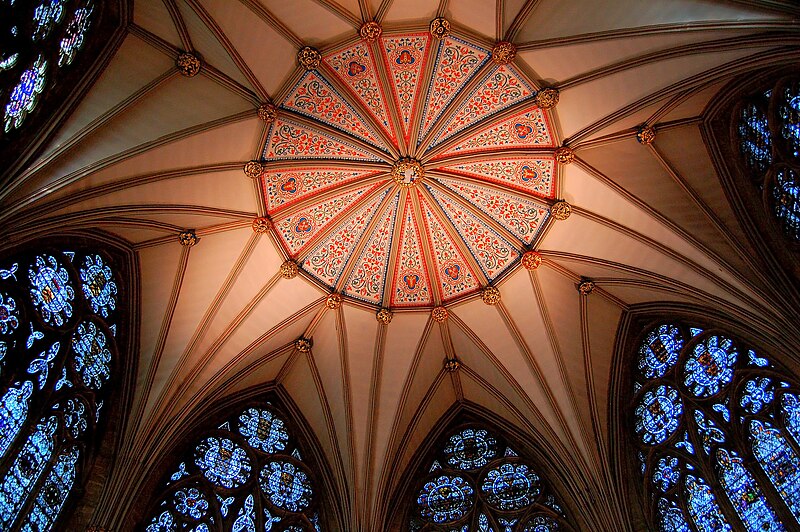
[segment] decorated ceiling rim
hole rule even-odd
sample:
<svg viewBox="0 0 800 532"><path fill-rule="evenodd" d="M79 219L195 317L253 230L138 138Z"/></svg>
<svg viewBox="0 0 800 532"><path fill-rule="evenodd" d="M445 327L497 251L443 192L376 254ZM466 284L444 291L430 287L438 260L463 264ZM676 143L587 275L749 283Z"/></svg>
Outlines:
<svg viewBox="0 0 800 532"><path fill-rule="evenodd" d="M536 245L552 219L564 219L552 211L558 189L557 145L549 114L557 101L558 91L537 86L515 62L515 45L503 41L491 47L471 36L454 35L436 18L427 32L405 29L388 32L373 23L362 28L360 40L349 38L318 49L303 47L298 53L298 71L270 111L258 114L269 123L257 170L268 219L277 244L310 280L351 300L380 308L427 309L473 297L509 274Z"/></svg>

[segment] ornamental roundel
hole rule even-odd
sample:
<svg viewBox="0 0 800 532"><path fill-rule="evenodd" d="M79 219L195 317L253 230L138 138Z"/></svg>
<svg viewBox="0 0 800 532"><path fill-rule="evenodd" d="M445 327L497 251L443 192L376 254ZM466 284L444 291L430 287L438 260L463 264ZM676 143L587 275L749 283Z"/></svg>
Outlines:
<svg viewBox="0 0 800 532"><path fill-rule="evenodd" d="M429 31L385 32L377 24L365 24L360 32L361 39L304 49L298 56L299 72L275 103L262 154L247 174L260 178L268 218L284 255L327 291L380 308L432 308L481 294L482 287L492 285L521 263L524 251L534 248L551 217L557 182L554 133L542 103L557 98L557 90L539 89L513 62L513 44L500 42L493 48L452 32L445 19L435 19Z"/></svg>

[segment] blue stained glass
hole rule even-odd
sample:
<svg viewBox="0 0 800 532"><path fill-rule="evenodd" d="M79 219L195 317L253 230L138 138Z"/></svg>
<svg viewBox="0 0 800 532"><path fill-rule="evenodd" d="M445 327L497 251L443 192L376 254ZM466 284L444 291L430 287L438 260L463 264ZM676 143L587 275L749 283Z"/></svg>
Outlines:
<svg viewBox="0 0 800 532"><path fill-rule="evenodd" d="M28 374L35 375L38 373L38 385L40 390L43 389L47 381L49 370L53 365L53 361L57 355L60 348L60 343L56 342L46 352L42 352L39 357L34 359L30 364L27 370Z"/></svg>
<svg viewBox="0 0 800 532"><path fill-rule="evenodd" d="M256 532L254 504L254 499L252 493L246 498L242 507L239 511L237 517L232 526L231 532Z"/></svg>
<svg viewBox="0 0 800 532"><path fill-rule="evenodd" d="M188 476L188 473L186 469L186 463L182 462L179 466L178 471L177 471L171 475L170 480L174 482L179 480L185 476Z"/></svg>
<svg viewBox="0 0 800 532"><path fill-rule="evenodd" d="M30 292L33 303L46 323L57 326L63 325L72 315L72 302L75 296L67 271L60 265L54 256L36 256L35 265L29 269L28 276L31 284Z"/></svg>
<svg viewBox="0 0 800 532"><path fill-rule="evenodd" d="M3 361L7 353L8 349L7 343L4 341L0 341L0 367L1 369L3 365Z"/></svg>
<svg viewBox="0 0 800 532"><path fill-rule="evenodd" d="M39 491L32 507L21 529L22 531L41 532L50 530L63 507L74 484L76 473L76 464L79 457L79 450L76 446L61 453L42 487Z"/></svg>
<svg viewBox="0 0 800 532"><path fill-rule="evenodd" d="M643 443L652 445L661 443L674 433L680 421L683 408L678 392L675 388L665 385L660 385L644 393L635 410L635 429Z"/></svg>
<svg viewBox="0 0 800 532"><path fill-rule="evenodd" d="M209 505L208 501L202 492L198 489L194 487L178 489L173 496L173 503L176 510L185 516L196 519L200 519L206 516L208 512Z"/></svg>
<svg viewBox="0 0 800 532"><path fill-rule="evenodd" d="M563 517L565 515L560 505L556 502L555 498L551 493L545 497L544 503L545 505Z"/></svg>
<svg viewBox="0 0 800 532"><path fill-rule="evenodd" d="M555 532L559 530L558 523L551 517L543 515L540 515L528 520L524 527L523 532Z"/></svg>
<svg viewBox="0 0 800 532"><path fill-rule="evenodd" d="M484 514L480 514L478 521L479 532L494 532L494 530L489 524L488 517Z"/></svg>
<svg viewBox="0 0 800 532"><path fill-rule="evenodd" d="M15 300L7 294L0 292L0 334L6 335L11 333L16 330L19 324L19 314Z"/></svg>
<svg viewBox="0 0 800 532"><path fill-rule="evenodd" d="M17 436L27 416L31 395L33 391L33 383L25 380L22 384L16 383L15 386L10 387L0 401L0 457L4 457L11 444Z"/></svg>
<svg viewBox="0 0 800 532"><path fill-rule="evenodd" d="M316 513L312 516L311 520L316 532L321 532L321 529L319 515L320 514Z"/></svg>
<svg viewBox="0 0 800 532"><path fill-rule="evenodd" d="M513 526L517 523L518 519L509 519L500 517L498 520L499 524L504 528L503 532L512 532ZM464 526L468 529L468 527Z"/></svg>
<svg viewBox="0 0 800 532"><path fill-rule="evenodd" d="M688 433L684 432L682 439L676 442L674 446L678 449L683 449L690 454L694 454L694 448L688 437Z"/></svg>
<svg viewBox="0 0 800 532"><path fill-rule="evenodd" d="M506 449L504 455L506 457L516 457L519 455L510 447L506 447Z"/></svg>
<svg viewBox="0 0 800 532"><path fill-rule="evenodd" d="M668 455L659 459L656 463L652 476L652 480L655 486L663 492L667 492L676 485L680 477L680 464L676 457Z"/></svg>
<svg viewBox="0 0 800 532"><path fill-rule="evenodd" d="M113 279L113 273L110 267L104 263L103 259L99 255L89 256L85 257L84 265L79 270L80 276L82 283L82 291L92 307L93 312L107 318L116 307L117 286Z"/></svg>
<svg viewBox="0 0 800 532"><path fill-rule="evenodd" d="M770 365L768 360L762 357L760 357L752 350L748 350L748 363L753 366L758 367L769 367Z"/></svg>
<svg viewBox="0 0 800 532"><path fill-rule="evenodd" d="M686 475L684 486L687 506L692 519L697 529L701 532L712 532L731 531L731 529L718 505L711 489L702 478L699 478L692 475Z"/></svg>
<svg viewBox="0 0 800 532"><path fill-rule="evenodd" d="M5 70L9 70L15 66L19 58L19 53L14 53L7 56L0 56L0 72Z"/></svg>
<svg viewBox="0 0 800 532"><path fill-rule="evenodd" d="M481 485L481 490L485 494L488 504L502 510L517 510L532 504L540 492L540 478L524 464L505 463L488 471Z"/></svg>
<svg viewBox="0 0 800 532"><path fill-rule="evenodd" d="M651 331L642 343L639 349L638 369L647 378L662 377L677 361L679 353L685 342L678 327L668 324L663 324Z"/></svg>
<svg viewBox="0 0 800 532"><path fill-rule="evenodd" d="M302 459L299 449L295 448L292 452L291 455L299 461L302 461Z"/></svg>
<svg viewBox="0 0 800 532"><path fill-rule="evenodd" d="M66 426L73 438L78 438L87 428L86 408L84 404L81 400L71 398L67 400L64 409L64 415Z"/></svg>
<svg viewBox="0 0 800 532"><path fill-rule="evenodd" d="M40 55L29 69L20 74L19 82L11 92L11 97L6 107L4 122L5 132L8 133L11 129L20 127L28 114L32 112L39 100L39 96L42 92L46 83L47 61Z"/></svg>
<svg viewBox="0 0 800 532"><path fill-rule="evenodd" d="M163 511L160 515L156 516L146 528L146 532L176 532L177 528L172 514L168 511Z"/></svg>
<svg viewBox="0 0 800 532"><path fill-rule="evenodd" d="M800 444L800 399L796 394L785 393L782 397L782 417L785 425L794 438L797 443Z"/></svg>
<svg viewBox="0 0 800 532"><path fill-rule="evenodd" d="M281 521L281 518L278 516L273 516L266 507L264 509L265 519L264 517L265 532L269 532L273 530L273 526ZM319 531L318 521L318 516L315 516L317 519L315 519L315 528Z"/></svg>
<svg viewBox="0 0 800 532"><path fill-rule="evenodd" d="M781 134L788 142L791 153L795 157L800 156L800 93L796 89L795 84L791 84L785 87L780 95L780 100L778 112L781 119L780 130Z"/></svg>
<svg viewBox="0 0 800 532"><path fill-rule="evenodd" d="M778 520L752 475L745 467L741 458L734 453L722 448L717 450L718 475L720 483L724 488L733 506L746 528L754 532L761 531L781 531L785 529Z"/></svg>
<svg viewBox="0 0 800 532"><path fill-rule="evenodd" d="M0 269L0 279L7 279L12 278L17 282L16 273L19 267L18 263L14 263L9 269Z"/></svg>
<svg viewBox="0 0 800 532"><path fill-rule="evenodd" d="M76 355L73 362L75 371L79 373L85 386L97 390L101 389L103 385L110 377L110 368L111 354L106 345L107 341L105 335L91 322L85 321L80 323L72 340L72 345Z"/></svg>
<svg viewBox="0 0 800 532"><path fill-rule="evenodd" d="M438 470L442 469L441 464L436 460L434 460L428 472L430 473L435 471Z"/></svg>
<svg viewBox="0 0 800 532"><path fill-rule="evenodd" d="M738 354L731 339L715 335L707 338L696 345L687 360L684 367L684 384L692 393L699 397L707 397L715 394L731 381Z"/></svg>
<svg viewBox="0 0 800 532"><path fill-rule="evenodd" d="M232 496L224 498L218 494L215 494L220 504L220 511L223 517L227 517L229 510L230 505L234 502L234 497Z"/></svg>
<svg viewBox="0 0 800 532"><path fill-rule="evenodd" d="M772 402L774 398L774 388L770 380L765 377L760 378L753 378L747 381L740 400L740 406L752 414L756 414L762 411L764 407Z"/></svg>
<svg viewBox="0 0 800 532"><path fill-rule="evenodd" d="M288 441L289 436L283 421L266 409L254 408L248 408L239 417L239 424L238 429L241 435L247 438L248 444L267 453L274 453L285 449Z"/></svg>
<svg viewBox="0 0 800 532"><path fill-rule="evenodd" d="M62 374L58 382L56 383L55 388L56 391L60 390L64 387L70 388L74 386L72 384L69 380L67 376L66 368L62 368Z"/></svg>
<svg viewBox="0 0 800 532"><path fill-rule="evenodd" d="M497 456L497 441L487 430L466 428L449 437L444 449L444 454L448 465L461 470L472 470L482 467Z"/></svg>
<svg viewBox="0 0 800 532"><path fill-rule="evenodd" d="M786 168L782 168L777 171L775 181L771 191L773 210L780 223L785 234L797 242L800 241L800 175L792 169Z"/></svg>
<svg viewBox="0 0 800 532"><path fill-rule="evenodd" d="M84 8L77 9L72 19L67 27L64 38L60 41L59 50L59 66L65 66L71 64L77 52L83 45L86 33L89 27L93 6L90 5Z"/></svg>
<svg viewBox="0 0 800 532"><path fill-rule="evenodd" d="M40 477L50 458L53 448L53 436L58 426L58 420L54 415L47 419L43 419L36 427L36 431L30 435L0 484L0 522L7 530L16 519L18 513L30 494L30 490Z"/></svg>
<svg viewBox="0 0 800 532"><path fill-rule="evenodd" d="M739 149L748 167L759 177L763 176L772 162L772 140L768 125L767 116L758 106L751 104L744 107L741 112L738 130L740 141Z"/></svg>
<svg viewBox="0 0 800 532"><path fill-rule="evenodd" d="M205 476L210 482L228 489L241 487L249 478L252 468L250 459L243 448L230 439L221 437L207 437L196 446L194 459L196 464L203 472Z"/></svg>
<svg viewBox="0 0 800 532"><path fill-rule="evenodd" d="M441 475L428 481L419 492L416 502L420 516L424 519L436 523L444 523L456 521L464 517L472 507L474 490L467 480L460 476Z"/></svg>
<svg viewBox="0 0 800 532"><path fill-rule="evenodd" d="M293 512L299 512L304 510L310 505L313 494L310 481L306 473L292 463L283 461L274 461L267 464L260 473L261 488L273 505L279 508Z"/></svg>
<svg viewBox="0 0 800 532"><path fill-rule="evenodd" d="M682 510L673 502L663 498L660 498L657 505L659 530L662 532L692 532Z"/></svg>
<svg viewBox="0 0 800 532"><path fill-rule="evenodd" d="M37 331L34 330L33 323L30 323L30 328L31 332L26 342L26 348L29 349L33 346L33 343L37 340L43 339L44 335L43 332Z"/></svg>
<svg viewBox="0 0 800 532"><path fill-rule="evenodd" d="M694 414L698 435L702 443L702 446L706 453L710 455L712 446L716 444L720 444L725 442L725 438L724 434L712 420L704 415L702 411L695 409Z"/></svg>
<svg viewBox="0 0 800 532"><path fill-rule="evenodd" d="M800 521L800 460L792 448L785 439L781 431L773 427L767 422L752 420L749 427L753 453L767 475L796 518Z"/></svg>
<svg viewBox="0 0 800 532"><path fill-rule="evenodd" d="M34 41L41 40L47 37L55 23L59 22L63 15L63 0L46 0L36 8L34 12L34 20L37 24L32 37Z"/></svg>
<svg viewBox="0 0 800 532"><path fill-rule="evenodd" d="M726 404L717 403L712 406L713 411L717 412L722 415L723 419L727 422L730 422L730 412ZM727 398L726 401L727 404Z"/></svg>

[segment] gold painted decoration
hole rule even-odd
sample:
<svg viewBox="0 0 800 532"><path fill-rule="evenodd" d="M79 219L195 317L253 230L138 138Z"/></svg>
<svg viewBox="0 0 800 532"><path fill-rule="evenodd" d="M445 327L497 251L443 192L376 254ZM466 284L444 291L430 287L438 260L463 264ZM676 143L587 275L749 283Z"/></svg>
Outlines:
<svg viewBox="0 0 800 532"><path fill-rule="evenodd" d="M574 151L568 147L564 146L557 149L555 153L555 157L558 163L564 165L572 163L574 160Z"/></svg>
<svg viewBox="0 0 800 532"><path fill-rule="evenodd" d="M537 93L536 97L536 101L539 108L544 109L549 109L555 107L559 101L559 91L554 88L544 88Z"/></svg>
<svg viewBox="0 0 800 532"><path fill-rule="evenodd" d="M176 66L184 77L194 77L200 72L201 66L201 62L198 56L190 52L181 52L176 61Z"/></svg>
<svg viewBox="0 0 800 532"><path fill-rule="evenodd" d="M433 309L431 313L433 320L439 323L443 322L447 319L449 314L446 308L442 306L438 306Z"/></svg>
<svg viewBox="0 0 800 532"><path fill-rule="evenodd" d="M255 160L251 160L244 165L243 170L246 176L255 179L260 178L264 171L263 164L259 161Z"/></svg>
<svg viewBox="0 0 800 532"><path fill-rule="evenodd" d="M437 17L431 21L430 26L430 34L435 38L440 40L446 38L450 33L451 27L449 21L442 17Z"/></svg>
<svg viewBox="0 0 800 532"><path fill-rule="evenodd" d="M361 38L368 42L372 42L377 40L381 36L382 32L382 28L378 22L374 21L369 21L362 25L359 31Z"/></svg>
<svg viewBox="0 0 800 532"><path fill-rule="evenodd" d="M199 240L194 230L187 230L179 233L178 238L179 242L182 246L189 247L196 245Z"/></svg>
<svg viewBox="0 0 800 532"><path fill-rule="evenodd" d="M578 286L578 290L580 294L585 296L591 294L595 287L595 283L588 279L582 279Z"/></svg>
<svg viewBox="0 0 800 532"><path fill-rule="evenodd" d="M424 168L417 160L410 158L402 158L394 164L391 173L392 177L397 184L404 188L409 188L414 186L420 182L424 175Z"/></svg>
<svg viewBox="0 0 800 532"><path fill-rule="evenodd" d="M491 54L492 60L495 64L504 65L511 63L516 56L517 51L516 47L513 43L506 41L499 41L494 47Z"/></svg>
<svg viewBox="0 0 800 532"><path fill-rule="evenodd" d="M444 364L444 368L447 372L452 373L457 371L460 367L460 363L457 359L453 358L446 358Z"/></svg>
<svg viewBox="0 0 800 532"><path fill-rule="evenodd" d="M566 220L570 216L571 212L571 207L569 203L563 200L557 202L551 206L550 211L553 218L560 221Z"/></svg>
<svg viewBox="0 0 800 532"><path fill-rule="evenodd" d="M656 131L654 127L648 126L643 126L638 129L636 136L637 140L640 144L649 145L653 143L656 137Z"/></svg>
<svg viewBox="0 0 800 532"><path fill-rule="evenodd" d="M270 228L270 220L266 217L256 217L252 223L252 227L254 232L260 234L264 234L268 232Z"/></svg>
<svg viewBox="0 0 800 532"><path fill-rule="evenodd" d="M295 348L300 352L305 353L310 351L313 346L313 340L310 338L306 338L302 336L296 340L295 344Z"/></svg>
<svg viewBox="0 0 800 532"><path fill-rule="evenodd" d="M291 279L295 278L298 274L299 269L297 265L294 261L288 260L281 264L280 268L280 272L281 276L285 279Z"/></svg>
<svg viewBox="0 0 800 532"><path fill-rule="evenodd" d="M483 289L481 296L484 303L488 305L495 305L500 302L501 297L500 292L496 287L488 286Z"/></svg>
<svg viewBox="0 0 800 532"><path fill-rule="evenodd" d="M523 254L521 261L523 267L528 270L535 270L540 266L542 262L542 258L541 254L535 251L528 251Z"/></svg>
<svg viewBox="0 0 800 532"><path fill-rule="evenodd" d="M258 109L258 117L263 121L269 124L273 123L277 119L278 113L277 107L273 104L268 102L260 105Z"/></svg>
<svg viewBox="0 0 800 532"><path fill-rule="evenodd" d="M300 49L297 56L298 63L308 71L315 70L318 68L321 60L320 52L315 48L306 46Z"/></svg>
<svg viewBox="0 0 800 532"><path fill-rule="evenodd" d="M385 308L381 308L376 314L376 319L380 322L387 325L391 322L393 317L393 313L389 309Z"/></svg>
<svg viewBox="0 0 800 532"><path fill-rule="evenodd" d="M341 307L342 301L342 296L336 293L332 293L327 297L326 302L326 307L332 310L335 310Z"/></svg>

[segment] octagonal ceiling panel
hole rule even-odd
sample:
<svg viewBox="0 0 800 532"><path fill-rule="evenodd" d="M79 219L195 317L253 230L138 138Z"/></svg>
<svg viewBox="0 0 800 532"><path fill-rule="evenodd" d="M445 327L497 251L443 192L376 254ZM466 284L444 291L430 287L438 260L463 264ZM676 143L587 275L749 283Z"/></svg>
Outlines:
<svg viewBox="0 0 800 532"><path fill-rule="evenodd" d="M555 196L557 177L550 118L536 104L537 90L519 69L479 44L452 35L439 40L426 33L390 33L372 41L362 40L332 47L294 81L279 106L278 118L271 124L263 153L264 170L261 180L268 215L286 255L297 262L306 273L328 289L375 306L430 307L470 295L504 275L535 242L549 218L550 203ZM290 169L283 161L294 160Z"/></svg>

